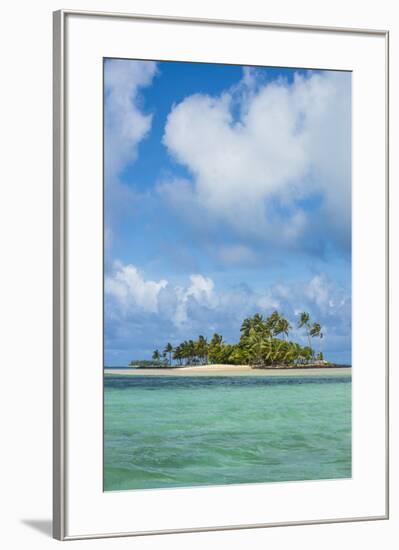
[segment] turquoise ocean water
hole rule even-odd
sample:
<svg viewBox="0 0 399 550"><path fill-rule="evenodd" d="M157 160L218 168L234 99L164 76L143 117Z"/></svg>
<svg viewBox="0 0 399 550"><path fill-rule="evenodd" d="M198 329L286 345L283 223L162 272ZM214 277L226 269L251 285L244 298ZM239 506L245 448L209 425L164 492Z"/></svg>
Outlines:
<svg viewBox="0 0 399 550"><path fill-rule="evenodd" d="M226 377L120 376L106 375L104 381L104 490L114 490L243 483L344 478L351 477L351 378L347 376L297 376L282 377L248 376Z"/></svg>

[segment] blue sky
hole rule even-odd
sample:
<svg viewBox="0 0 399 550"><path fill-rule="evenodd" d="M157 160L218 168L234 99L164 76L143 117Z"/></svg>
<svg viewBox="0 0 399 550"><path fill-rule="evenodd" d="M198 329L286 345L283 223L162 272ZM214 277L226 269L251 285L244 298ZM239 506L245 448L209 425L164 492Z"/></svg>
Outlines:
<svg viewBox="0 0 399 550"><path fill-rule="evenodd" d="M257 312L267 315L276 308L294 323L298 312L306 309L324 328L323 350L327 358L339 362L351 362L351 77L349 73L172 62L157 62L107 59L104 64L105 236L105 365L126 365L131 359L149 358L155 349L203 334L210 338L215 331L223 334L226 341L237 341L242 318ZM294 329L290 337L299 341L304 337Z"/></svg>

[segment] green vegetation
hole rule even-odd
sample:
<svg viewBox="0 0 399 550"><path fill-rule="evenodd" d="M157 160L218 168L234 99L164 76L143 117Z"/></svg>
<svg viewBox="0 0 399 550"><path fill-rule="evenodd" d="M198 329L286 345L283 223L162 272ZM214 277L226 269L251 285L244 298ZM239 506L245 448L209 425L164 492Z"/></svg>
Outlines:
<svg viewBox="0 0 399 550"><path fill-rule="evenodd" d="M300 329L304 329L309 344L305 347L288 339L289 333L292 328L291 323L275 310L269 317L265 318L259 313L245 319L241 326L239 343L231 344L224 342L222 335L215 333L209 342L202 334L195 340L185 340L174 348L171 343L167 343L162 353L158 349L153 352L152 361L131 361L130 366L145 367L217 364L248 365L257 368L263 368L281 366L306 366L312 364L327 364L321 351L317 352L313 349L311 343L313 339L323 338L320 324L312 321L308 312L301 312L296 326Z"/></svg>
<svg viewBox="0 0 399 550"><path fill-rule="evenodd" d="M172 359L173 347L171 343L167 343L167 344L164 350L163 355L165 357L166 357L168 353L169 356L169 364L171 367L172 363Z"/></svg>
<svg viewBox="0 0 399 550"><path fill-rule="evenodd" d="M164 366L164 363L160 361L155 362L154 360L148 360L138 359L136 360L131 360L129 364L130 367L143 368L148 368L156 366Z"/></svg>

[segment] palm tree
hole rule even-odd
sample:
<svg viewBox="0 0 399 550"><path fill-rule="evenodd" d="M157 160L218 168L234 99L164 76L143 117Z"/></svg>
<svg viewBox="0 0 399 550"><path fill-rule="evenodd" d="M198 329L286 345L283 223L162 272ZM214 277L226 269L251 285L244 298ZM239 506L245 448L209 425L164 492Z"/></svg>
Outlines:
<svg viewBox="0 0 399 550"><path fill-rule="evenodd" d="M273 342L275 343L273 352L272 357L272 364L279 363L282 359L282 357L286 354L282 353L284 352L284 346L285 342L282 340L274 340Z"/></svg>
<svg viewBox="0 0 399 550"><path fill-rule="evenodd" d="M185 359L186 364L188 364L190 356L190 347L188 342L187 341L183 341L180 346L181 350L181 358L184 359Z"/></svg>
<svg viewBox="0 0 399 550"><path fill-rule="evenodd" d="M222 353L224 345L223 336L217 333L215 333L212 338L207 348L207 352L209 357L209 361L212 363L218 363L222 358Z"/></svg>
<svg viewBox="0 0 399 550"><path fill-rule="evenodd" d="M250 333L251 329L252 329L259 333L264 333L266 329L266 325L264 319L262 315L257 313L252 317L248 318L244 319L244 320L241 326L240 331L243 337L248 337Z"/></svg>
<svg viewBox="0 0 399 550"><path fill-rule="evenodd" d="M263 348L264 340L261 334L252 327L248 338L249 342L248 341L249 346L251 362L255 365L261 365L263 361L262 362Z"/></svg>
<svg viewBox="0 0 399 550"><path fill-rule="evenodd" d="M195 343L191 338L188 342L188 351L189 355L190 363L193 364L195 363L196 355L196 347Z"/></svg>
<svg viewBox="0 0 399 550"><path fill-rule="evenodd" d="M258 313L257 313L253 316L252 321L252 327L258 332L262 332L264 328L264 320L262 315Z"/></svg>
<svg viewBox="0 0 399 550"><path fill-rule="evenodd" d="M171 343L167 343L166 348L165 346L164 352L165 354L169 354L169 364L171 367L172 363L172 359L173 345L172 347Z"/></svg>
<svg viewBox="0 0 399 550"><path fill-rule="evenodd" d="M304 359L303 352L303 348L297 343L289 343L291 344L292 354L292 358L295 364L296 363L301 363Z"/></svg>
<svg viewBox="0 0 399 550"><path fill-rule="evenodd" d="M305 312L302 312L299 319L298 324L298 328L300 328L305 327L306 333L308 339L309 349L311 346L309 329L310 331L310 317L309 313Z"/></svg>
<svg viewBox="0 0 399 550"><path fill-rule="evenodd" d="M172 366L174 359L180 365L213 363L240 364L245 364L263 367L270 365L295 365L306 364L315 359L315 353L311 346L312 338L323 338L320 324L312 321L308 312L302 312L299 317L297 325L300 329L304 326L309 346L304 347L297 343L289 341L288 337L291 326L288 320L277 311L273 311L266 319L259 313L244 319L240 328L241 333L239 342L235 344L224 343L222 334L215 333L209 343L206 337L200 335L197 340L185 340L174 348L171 343L167 343L162 354L157 350L153 351L152 360L159 364L164 356L163 364ZM316 357L321 358L323 354L319 352ZM284 338L277 338L282 334Z"/></svg>
<svg viewBox="0 0 399 550"><path fill-rule="evenodd" d="M313 337L318 337L323 338L323 334L321 331L321 325L318 323L313 323L313 324L310 329L310 336Z"/></svg>
<svg viewBox="0 0 399 550"><path fill-rule="evenodd" d="M180 345L174 349L173 355L173 359L177 360L178 364L181 365L183 357L182 346Z"/></svg>
<svg viewBox="0 0 399 550"><path fill-rule="evenodd" d="M242 323L240 330L240 331L244 337L248 337L252 324L252 319L248 318L245 318Z"/></svg>
<svg viewBox="0 0 399 550"><path fill-rule="evenodd" d="M299 351L297 347L296 346L298 345L291 342L286 342L286 346L284 351L283 360L284 363L287 364L294 363L295 365L298 359Z"/></svg>
<svg viewBox="0 0 399 550"><path fill-rule="evenodd" d="M211 343L211 345L219 345L219 346L223 344L223 336L217 333L215 333L212 338Z"/></svg>
<svg viewBox="0 0 399 550"><path fill-rule="evenodd" d="M268 365L272 364L272 358L274 350L274 345L273 340L268 339L264 339L262 344L262 348L263 358L264 365Z"/></svg>
<svg viewBox="0 0 399 550"><path fill-rule="evenodd" d="M274 335L284 334L286 338L287 340L289 331L291 328L291 326L287 319L283 318L285 317L280 316L280 318L276 324L276 325L274 329Z"/></svg>
<svg viewBox="0 0 399 550"><path fill-rule="evenodd" d="M323 334L321 331L321 325L318 323L313 323L313 325L311 326L309 331L310 337L315 338L313 337L318 337L321 339L323 338Z"/></svg>
<svg viewBox="0 0 399 550"><path fill-rule="evenodd" d="M281 318L279 313L276 310L267 318L266 323L267 327L271 335L273 335L276 327L279 322Z"/></svg>
<svg viewBox="0 0 399 550"><path fill-rule="evenodd" d="M312 359L313 355L313 351L311 347L309 346L307 346L303 348L302 353L305 363L309 363Z"/></svg>
<svg viewBox="0 0 399 550"><path fill-rule="evenodd" d="M208 345L207 340L204 336L200 335L197 342L196 343L196 353L200 360L201 361L207 363L208 353Z"/></svg>

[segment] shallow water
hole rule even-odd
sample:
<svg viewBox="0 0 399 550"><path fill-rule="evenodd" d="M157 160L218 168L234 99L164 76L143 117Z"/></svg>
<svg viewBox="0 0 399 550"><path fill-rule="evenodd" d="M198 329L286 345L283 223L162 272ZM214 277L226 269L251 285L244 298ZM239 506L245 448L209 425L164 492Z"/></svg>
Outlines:
<svg viewBox="0 0 399 550"><path fill-rule="evenodd" d="M104 376L104 490L116 490L241 483L347 478L351 476L351 378L347 376L259 377Z"/></svg>

